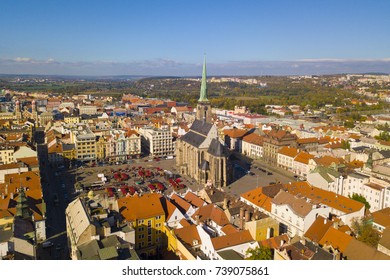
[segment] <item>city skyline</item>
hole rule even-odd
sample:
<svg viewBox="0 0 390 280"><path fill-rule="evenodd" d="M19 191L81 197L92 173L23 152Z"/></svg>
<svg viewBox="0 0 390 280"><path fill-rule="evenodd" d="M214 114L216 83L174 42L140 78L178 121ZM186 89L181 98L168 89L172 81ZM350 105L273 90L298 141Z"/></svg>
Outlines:
<svg viewBox="0 0 390 280"><path fill-rule="evenodd" d="M390 73L390 40L385 35L390 26L390 21L387 16L390 10L390 3L386 1L376 1L367 6L367 1L327 1L323 3L308 1L291 2L287 1L247 1L238 3L230 1L208 3L204 1L190 2L172 1L163 4L156 1L136 2L118 1L108 4L104 1L82 2L41 1L37 3L26 1L3 2L0 14L0 25L4 27L1 33L0 52L0 74L100 75L169 75L184 76L199 75L203 53L207 53L209 75L291 75L381 72Z"/></svg>

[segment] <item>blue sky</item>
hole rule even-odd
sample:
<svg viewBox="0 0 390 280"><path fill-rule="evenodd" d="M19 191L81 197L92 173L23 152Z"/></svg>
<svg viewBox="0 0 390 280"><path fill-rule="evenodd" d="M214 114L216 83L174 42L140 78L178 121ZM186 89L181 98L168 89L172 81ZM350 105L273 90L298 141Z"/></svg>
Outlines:
<svg viewBox="0 0 390 280"><path fill-rule="evenodd" d="M390 1L342 1L322 0L302 1L237 0L233 1L149 1L71 1L42 0L38 1L0 0L0 73L63 74L116 75L122 74L137 75L200 75L203 52L207 52L208 72L213 75L310 74L353 72L390 72Z"/></svg>

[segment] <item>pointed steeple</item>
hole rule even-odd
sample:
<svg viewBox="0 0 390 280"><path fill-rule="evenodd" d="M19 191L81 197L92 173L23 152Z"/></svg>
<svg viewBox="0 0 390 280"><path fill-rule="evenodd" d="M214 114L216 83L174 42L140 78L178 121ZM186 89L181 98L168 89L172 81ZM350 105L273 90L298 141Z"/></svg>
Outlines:
<svg viewBox="0 0 390 280"><path fill-rule="evenodd" d="M206 56L204 56L203 70L202 73L201 87L200 92L200 97L198 101L201 102L207 102L209 101L207 97L207 84L206 67Z"/></svg>
<svg viewBox="0 0 390 280"><path fill-rule="evenodd" d="M20 188L20 192L18 197L17 199L16 212L16 216L20 217L24 219L30 218L31 216L28 205L26 196L23 188Z"/></svg>

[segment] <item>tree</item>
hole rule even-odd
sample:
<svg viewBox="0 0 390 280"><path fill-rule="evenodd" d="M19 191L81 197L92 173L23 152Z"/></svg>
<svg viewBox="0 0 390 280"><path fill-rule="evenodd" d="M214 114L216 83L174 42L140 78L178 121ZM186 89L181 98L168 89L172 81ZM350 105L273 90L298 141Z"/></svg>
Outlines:
<svg viewBox="0 0 390 280"><path fill-rule="evenodd" d="M371 206L370 205L367 200L366 200L364 196L354 193L350 198L354 200L362 203L365 204L366 211L370 209Z"/></svg>
<svg viewBox="0 0 390 280"><path fill-rule="evenodd" d="M246 259L251 260L272 260L273 258L271 249L267 247L261 246L254 249L249 248L246 252L248 254L250 254L250 256Z"/></svg>
<svg viewBox="0 0 390 280"><path fill-rule="evenodd" d="M378 243L379 243L380 237L379 233L374 229L372 223L372 219L371 219L367 217L364 217L360 219L355 219L352 223L351 227L353 231L356 235L358 240L365 243L366 244L373 247L377 247Z"/></svg>

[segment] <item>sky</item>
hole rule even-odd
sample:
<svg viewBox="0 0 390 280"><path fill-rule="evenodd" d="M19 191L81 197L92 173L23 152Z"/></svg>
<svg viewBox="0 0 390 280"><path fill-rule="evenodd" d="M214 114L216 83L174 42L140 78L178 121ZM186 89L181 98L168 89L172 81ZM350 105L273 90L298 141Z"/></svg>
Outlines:
<svg viewBox="0 0 390 280"><path fill-rule="evenodd" d="M204 52L206 52L208 75L288 75L381 72L390 73L390 1L386 0L313 0L309 1L299 0L238 0L234 1L172 0L129 0L125 1L113 0L86 0L82 1L64 0L0 0L0 74L100 75L173 75L177 76L200 75Z"/></svg>

